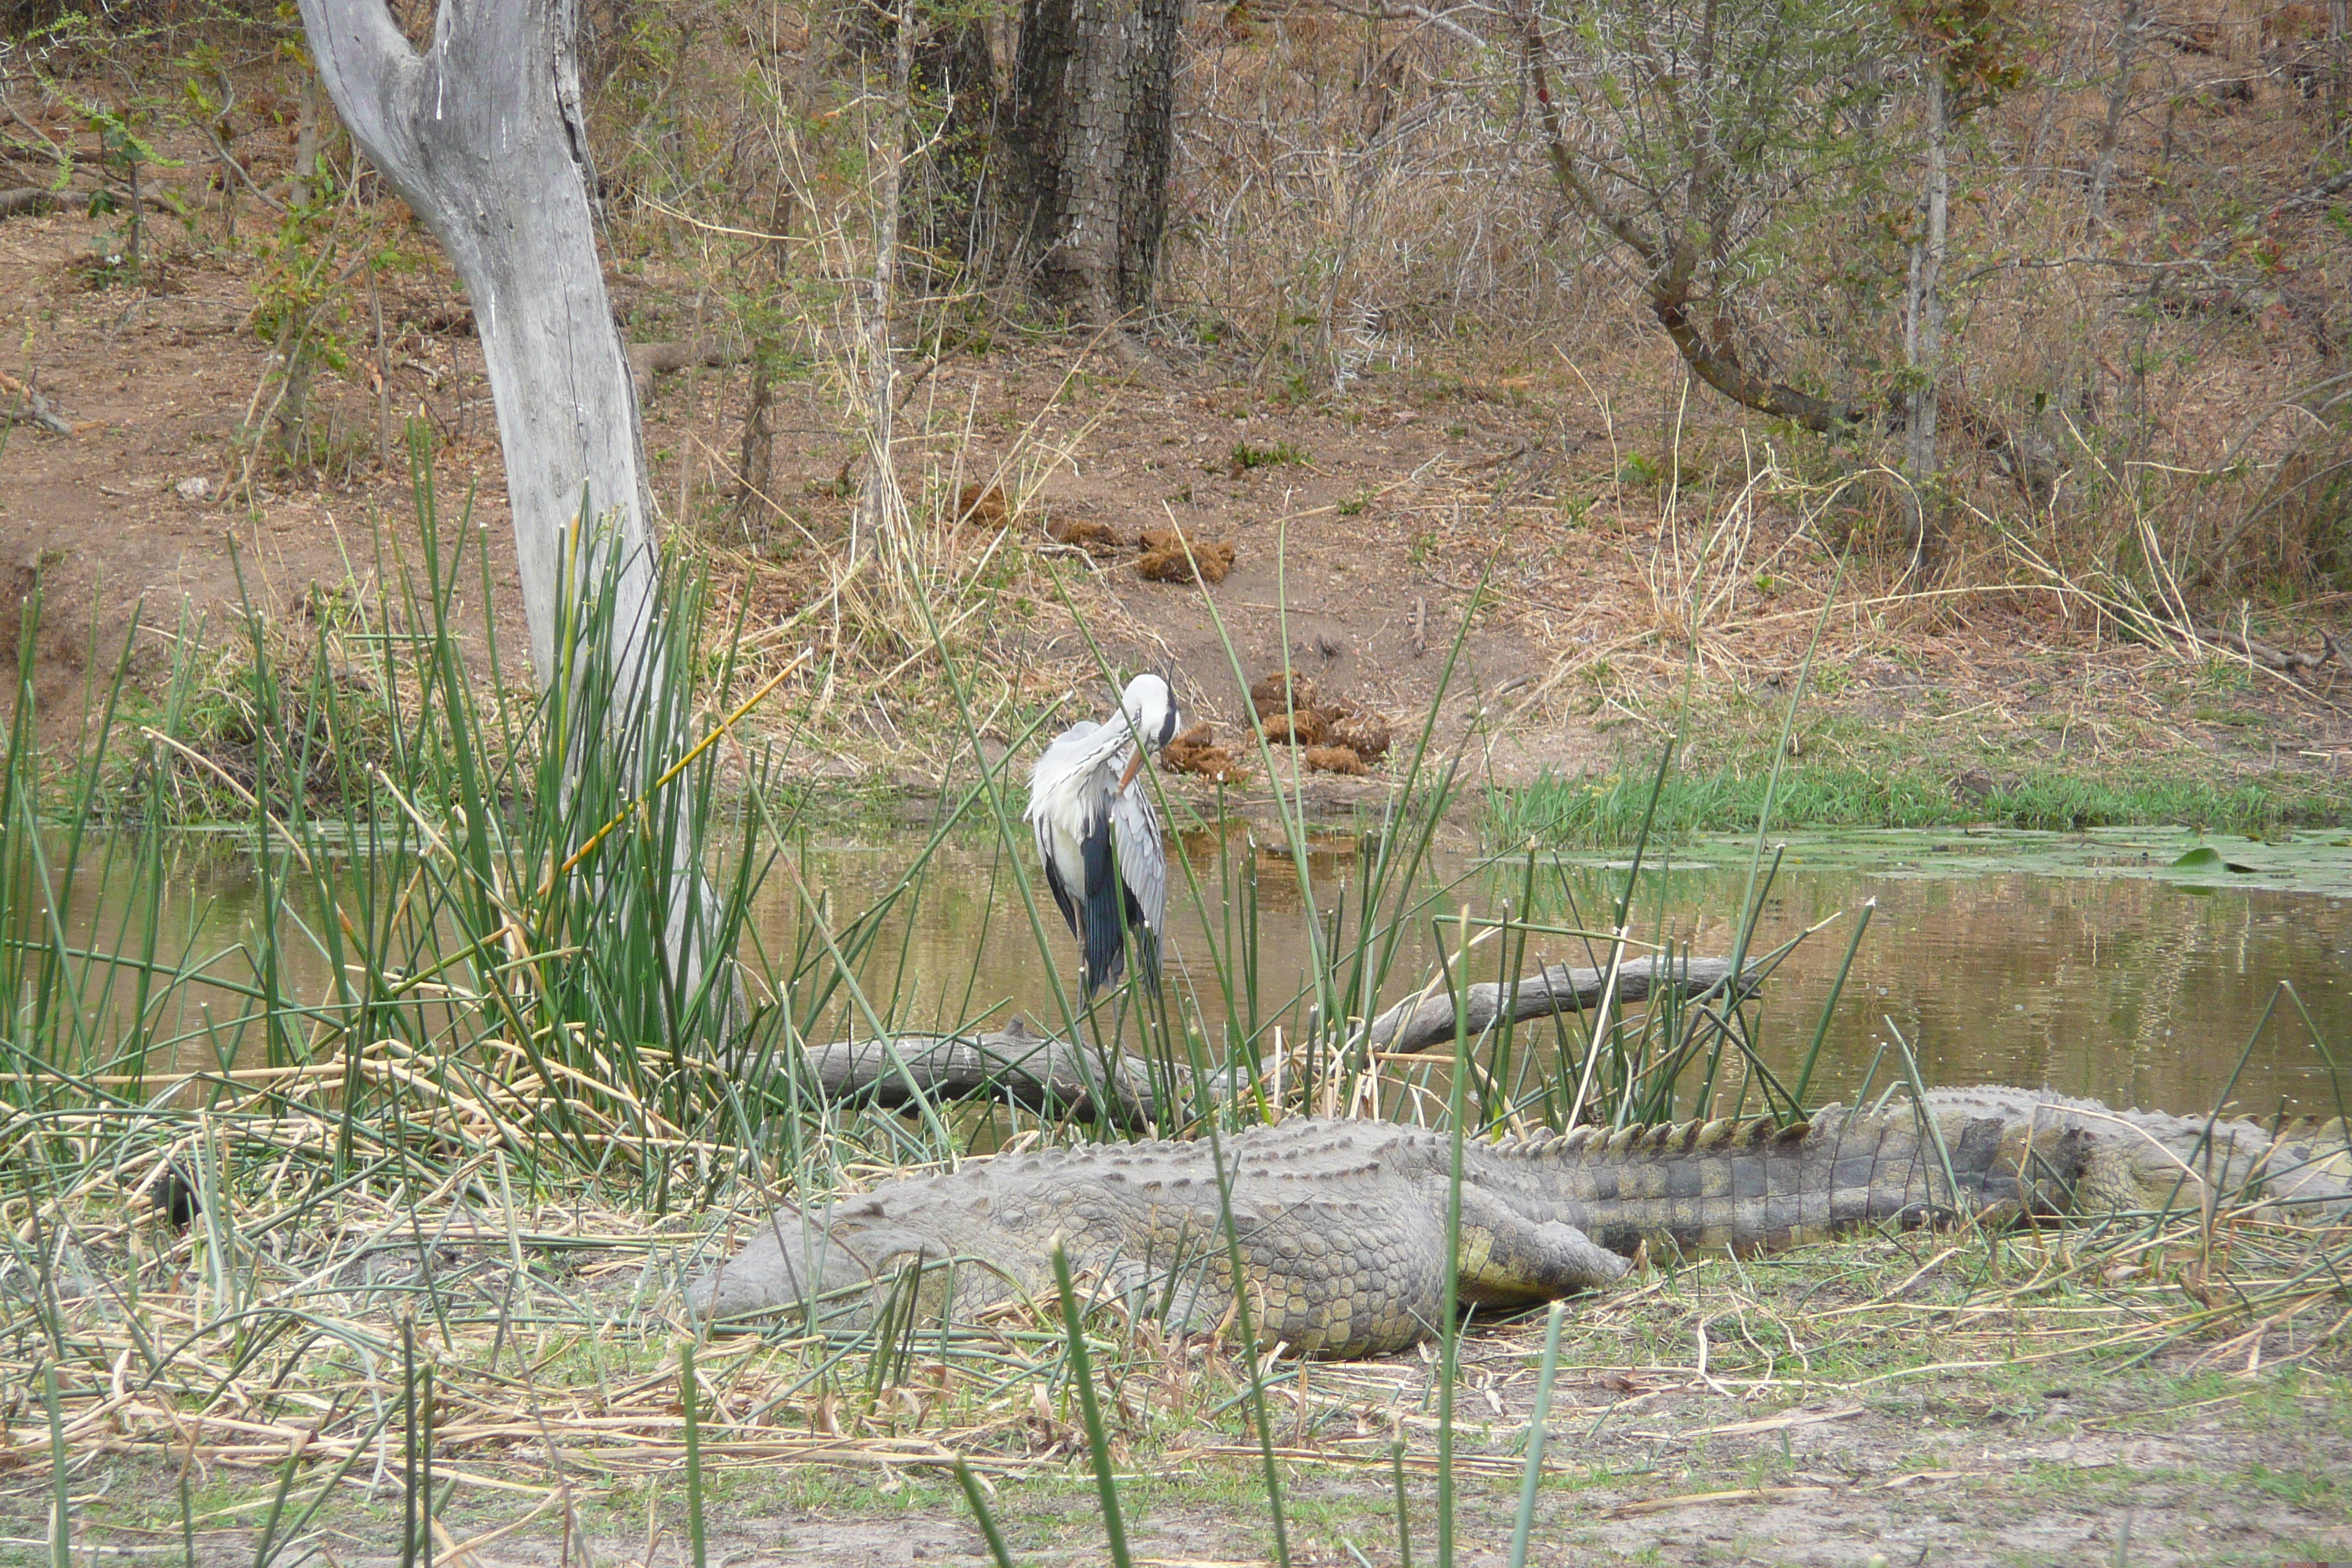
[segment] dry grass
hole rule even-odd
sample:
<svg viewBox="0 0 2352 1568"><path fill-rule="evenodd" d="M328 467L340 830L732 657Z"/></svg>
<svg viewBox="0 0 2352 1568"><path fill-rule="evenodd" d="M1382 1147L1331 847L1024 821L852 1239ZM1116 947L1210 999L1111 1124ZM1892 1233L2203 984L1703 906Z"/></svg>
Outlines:
<svg viewBox="0 0 2352 1568"><path fill-rule="evenodd" d="M436 1178L400 1182L396 1147L365 1150L376 1176L353 1184L326 1181L322 1157L335 1136L331 1067L149 1081L151 1111L94 1110L47 1117L41 1141L115 1153L32 1204L12 1198L5 1450L33 1464L58 1440L78 1469L99 1454L137 1453L250 1472L300 1460L300 1474L377 1486L398 1463L404 1341L433 1372L435 1475L472 1488L555 1490L582 1478L673 1473L683 1456L676 1286L773 1197L757 1182L738 1187L731 1221L658 1222L599 1204L589 1187L526 1192L489 1131L522 1133L509 1089L421 1098L407 1139L482 1149ZM2344 1236L2189 1215L2143 1227L1854 1240L1771 1260L1704 1262L1649 1274L1577 1304L1562 1367L1571 1383L1616 1389L1596 1405L1559 1407L1559 1420L1592 1420L1679 1394L1712 1393L1771 1413L1800 1402L1866 1400L1888 1382L2049 1364L2105 1367L2154 1357L2177 1373L2214 1367L2249 1376L2344 1352ZM801 1336L792 1327L712 1342L697 1357L703 1461L716 1467L801 1464L1018 1469L1063 1459L1086 1440L1061 1403L1066 1350L1051 1317L1013 1310L975 1323L894 1334ZM1167 1340L1151 1325L1103 1317L1093 1332L1119 1440L1172 1461L1241 1451L1229 1407L1249 1378L1230 1345ZM1282 1458L1376 1468L1400 1439L1417 1468L1430 1463L1429 1363L1411 1354L1370 1363L1268 1369ZM1462 1462L1503 1471L1532 1379L1525 1325L1472 1334L1466 1398L1489 1404L1503 1426ZM200 1194L204 1210L182 1231L159 1212L167 1170ZM845 1175L861 1184L907 1173L839 1150ZM31 1391L51 1365L60 1373L57 1429ZM363 1073L417 1085L406 1063L375 1052ZM674 1136L639 1141L691 1164L708 1151Z"/></svg>

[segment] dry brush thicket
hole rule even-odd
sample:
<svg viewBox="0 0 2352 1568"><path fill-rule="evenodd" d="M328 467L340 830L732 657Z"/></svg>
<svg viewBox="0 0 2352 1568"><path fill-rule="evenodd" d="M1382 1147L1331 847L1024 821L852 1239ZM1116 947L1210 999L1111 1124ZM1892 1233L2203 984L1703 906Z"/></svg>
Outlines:
<svg viewBox="0 0 2352 1568"><path fill-rule="evenodd" d="M2347 46L2342 5L1989 5L2007 73L1955 123L1945 350L1933 366L1905 363L1904 293L1921 220L1920 37L1854 6L1622 5L1605 27L1557 18L1531 53L1520 13L1488 6L1375 8L1245 2L1198 16L1185 41L1164 308L1145 330L1173 357L1215 343L1234 373L1300 399L1347 399L1368 376L1459 370L1505 396L1557 397L1563 431L1601 421L1669 474L1738 468L1738 430L1776 442L1783 468L1814 482L1900 465L1904 399L1931 374L1942 393L1941 487L1962 570L2137 605L2273 581L2332 590L2349 569L2342 305ZM686 261L697 291L670 310L683 331L726 314L815 367L854 407L871 371L857 351L894 58L856 17L815 10L741 21L707 5L628 6L604 26L607 199L630 244ZM1820 117L1775 121L1792 146L1746 163L1693 308L1753 369L1855 410L1855 425L1828 439L1753 418L1690 380L1661 323L1641 262L1554 180L1530 81L1539 62L1570 105L1602 105L1642 68L1674 77L1717 16L1806 38ZM985 203L994 92L1011 61L1009 23L937 15L919 35L905 114L901 291L893 313L903 377L1034 316L990 261L1006 251ZM1603 115L1571 113L1563 136L1580 166L1604 175L1647 151ZM1882 475L1848 495L1899 512L1901 481ZM1970 6L1916 9L1932 30ZM1694 141L1750 133L1731 120Z"/></svg>
<svg viewBox="0 0 2352 1568"><path fill-rule="evenodd" d="M1817 0L1617 0L1602 12L1246 0L1196 15L1181 46L1176 168L1160 310L1141 333L1179 363L1200 355L1272 392L1341 403L1382 376L1551 406L1564 437L1600 423L1655 473L1738 486L1759 438L1804 482L1874 475L1845 493L1847 525L1904 511L1905 469L1948 520L1957 571L2140 607L2286 584L2290 599L2352 578L2346 369L2347 26L2343 0L1946 0L1889 7ZM998 472L966 473L974 418L935 368L1054 324L1002 266L1020 247L993 210L1017 19L1001 7L737 6L714 0L594 0L583 8L583 57L619 311L637 339L671 341L689 378L720 365L723 414L655 488L688 504L698 484L739 496L737 539L811 545L808 588L842 589L841 553L773 456L779 432L848 437L841 522L919 537L882 555L893 603L951 604L1002 563L945 525L967 480L1028 494L1061 455L1015 434ZM225 87L218 38L284 25L167 1L108 8L79 29L66 6L16 0L15 97L110 100L137 75L151 129L184 111L178 79ZM1639 228L1705 228L1685 323L1753 374L1853 412L1853 425L1826 437L1746 414L1689 376L1641 255L1558 174L1533 86L1539 70L1565 105L1560 150ZM1906 285L1916 285L1925 208L1922 83L1961 40L1989 59L1954 110L1942 351L1906 356ZM1941 392L1938 475L1904 468L1903 411L1929 381ZM878 670L929 635L877 604ZM109 31L152 39L147 68L100 69ZM1760 117L1708 80L1770 82L1784 112ZM879 430L900 498L861 468ZM876 290L887 289L891 353L878 352ZM411 37L429 33L431 6L404 0ZM896 234L895 266L876 267L877 237Z"/></svg>
<svg viewBox="0 0 2352 1568"><path fill-rule="evenodd" d="M1632 228L1703 171L1654 161L1671 138L1635 114L1578 114L1623 101L1643 71L1684 72L1702 24L1853 28L1851 47L1814 40L1818 120L1780 122L1791 142L1779 156L1730 145L1714 186L1727 219L1700 262L1703 326L1746 354L1748 368L1853 410L1857 424L1831 447L1789 440L1792 466L1820 478L1898 458L1902 399L1928 373L1905 364L1903 297L1920 218L1916 36L1886 31L1886 8L1631 5L1547 30L1539 53L1515 47L1512 16L1481 7L1393 10L1378 22L1330 7L1238 7L1203 32L1190 74L1181 199L1188 238L1173 292L1248 338L1261 356L1328 387L1433 341L1478 339L1538 363L1556 350L1666 471L1690 468L1661 447L1738 449L1714 437L1748 417L1684 376L1640 259L1547 174L1529 61L1569 89L1561 140L1589 182L1632 195ZM1944 6L2006 21L2009 75L1955 130L1941 448L1963 542L2017 544L2016 563L2166 596L2270 578L2337 587L2348 564L2344 328L2347 45L2343 6L2132 4ZM1731 106L1721 123L1682 132L1701 151L1758 125Z"/></svg>

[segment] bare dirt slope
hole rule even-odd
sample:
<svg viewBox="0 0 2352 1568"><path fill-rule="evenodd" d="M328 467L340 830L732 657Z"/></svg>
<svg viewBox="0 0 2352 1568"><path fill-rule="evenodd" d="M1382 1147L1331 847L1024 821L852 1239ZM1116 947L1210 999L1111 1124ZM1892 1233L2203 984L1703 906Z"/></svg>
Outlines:
<svg viewBox="0 0 2352 1568"><path fill-rule="evenodd" d="M2049 584L1929 588L1904 578L1866 483L1834 500L1764 433L1689 414L1659 442L1541 344L1446 357L1401 345L1388 369L1337 392L1276 381L1212 347L1162 340L1141 369L1072 342L952 353L908 395L901 469L942 578L962 599L958 637L1012 668L1020 701L1099 701L1092 656L1061 603L1066 595L1112 661L1171 669L1189 707L1233 740L1245 713L1218 623L1251 678L1288 660L1323 686L1411 724L1428 710L1473 595L1485 594L1451 678L1441 740L1472 739L1474 765L1503 782L1597 769L1670 731L1685 681L1725 737L1769 739L1832 580L1835 549L1853 543L1802 726L1820 757L1895 726L1954 776L2053 761L2095 767L2162 756L2221 777L2279 769L2329 775L2352 752L2337 668L2285 677L2226 655L2126 643ZM37 568L47 605L35 689L44 707L74 703L142 605L135 677L160 683L181 616L221 619L248 599L271 616L299 617L319 592L377 592L379 521L403 540L415 531L400 425L414 415L433 433L445 542L455 542L469 490L506 648L521 642L492 412L464 300L437 260L374 280L341 357L310 389L312 459L289 465L270 446L281 384L254 320L258 262L193 231L150 245L157 262L136 285L92 270L110 221L62 212L0 221L0 297L11 371L62 412L72 436L18 423L0 453L0 564L14 574L5 633ZM731 365L660 376L646 399L656 492L761 628L819 597L846 529L855 441L822 365L779 387L769 504L744 501L737 477L747 371ZM890 679L822 731L800 760L832 775L919 783L945 770L944 704L936 687ZM1139 577L1137 536L1169 527L1234 550L1232 572L1212 588ZM691 332L635 268L614 278L616 304L638 341ZM994 482L1010 510L958 526L956 492ZM2312 632L2268 615L2240 623L2263 636L2315 647ZM1057 541L1075 524L1099 524L1087 549ZM466 564L460 603L480 599Z"/></svg>
<svg viewBox="0 0 2352 1568"><path fill-rule="evenodd" d="M44 707L80 700L91 664L110 667L138 611L133 675L151 689L161 685L184 624L213 642L235 635L247 604L269 616L299 614L314 594L377 579L375 519L414 517L398 450L389 466L377 461L375 398L348 382L322 396L347 461L291 474L240 435L263 421L273 392L271 346L254 332L252 269L183 245L168 251L145 287L91 287L86 268L112 226L81 216L46 216L0 223L0 300L18 351L12 369L75 427L70 437L19 422L0 451L0 567L14 574L1 629L14 647L18 599L39 573L44 607L35 690ZM388 279L382 293L403 376L423 394L409 405L443 416L442 483L458 499L483 471L499 472L489 409L471 340L414 325L409 313L446 312L446 289L423 300ZM517 633L520 631L510 543L491 553L493 589ZM498 540L505 524L501 489L493 476L474 512ZM454 543L459 507L449 507L443 532Z"/></svg>

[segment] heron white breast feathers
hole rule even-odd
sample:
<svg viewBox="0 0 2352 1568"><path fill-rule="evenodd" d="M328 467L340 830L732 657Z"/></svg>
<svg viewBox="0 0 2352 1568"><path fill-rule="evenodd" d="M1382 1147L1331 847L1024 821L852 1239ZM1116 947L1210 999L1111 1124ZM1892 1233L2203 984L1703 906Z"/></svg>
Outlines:
<svg viewBox="0 0 2352 1568"><path fill-rule="evenodd" d="M1147 981L1155 977L1165 907L1166 859L1160 823L1139 773L1146 752L1164 747L1179 731L1180 716L1171 687L1158 675L1144 673L1129 683L1109 722L1081 721L1053 740L1033 770L1028 811L1051 892L1080 945L1087 996L1116 982L1125 971L1127 942L1132 940Z"/></svg>

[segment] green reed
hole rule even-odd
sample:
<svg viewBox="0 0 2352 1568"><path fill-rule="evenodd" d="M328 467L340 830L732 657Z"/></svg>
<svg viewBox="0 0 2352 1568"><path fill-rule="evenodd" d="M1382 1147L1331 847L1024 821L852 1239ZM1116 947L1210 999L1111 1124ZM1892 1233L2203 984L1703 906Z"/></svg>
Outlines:
<svg viewBox="0 0 2352 1568"><path fill-rule="evenodd" d="M73 1540L69 1463L60 1402L57 1369L53 1364L44 1367L42 1385L49 1435L52 1475L50 1547L52 1568L73 1568Z"/></svg>
<svg viewBox="0 0 2352 1568"><path fill-rule="evenodd" d="M1067 1341L1069 1376L1076 1391L1100 1507L1107 1548L1115 1568L1129 1568L1130 1560L1107 1428L1092 1373L1079 1302L1066 1254L1058 1243L1052 1247L1052 1261Z"/></svg>
<svg viewBox="0 0 2352 1568"><path fill-rule="evenodd" d="M1548 1310L1543 1350L1529 1420L1525 1469L1515 1522L1509 1559L1510 1568L1524 1568L1529 1548L1534 1508L1541 1473L1552 1387L1556 1373L1565 1304L1555 1301Z"/></svg>
<svg viewBox="0 0 2352 1568"><path fill-rule="evenodd" d="M420 449L415 531L379 538L380 606L359 605L305 646L248 612L242 648L228 649L235 727L218 728L220 668L184 624L152 722L126 725L129 638L71 760L56 764L40 745L28 693L39 591L28 609L0 797L0 964L11 1104L35 1116L83 1103L109 1107L168 1140L190 1107L143 1104L146 1081L197 1070L340 1068L324 1183L383 1165L507 1155L527 1179L583 1177L656 1208L705 1197L733 1161L775 1154L774 1134L799 1109L791 1082L787 1004L816 979L803 972L777 990L737 958L756 944L749 921L785 835L757 755L740 786L721 789L712 751L690 757L700 702L727 712L740 695L731 650L707 661L702 584L676 562L656 562L649 612L624 620L625 563L593 535L575 539L569 569L593 584L561 618L557 668L537 695L501 688L495 626L461 626L458 603L468 578L490 602L485 536L465 510L447 531ZM209 901L187 890L217 870L171 828L190 793L241 815L251 917L226 944L206 952ZM458 1130L457 1151L432 1154L404 1130L436 1100L505 1108L490 1140ZM685 1167L659 1154L679 1145L706 1152ZM635 639L651 650L641 663L611 653Z"/></svg>
<svg viewBox="0 0 2352 1568"><path fill-rule="evenodd" d="M699 1420L700 1391L695 1370L694 1346L690 1342L681 1348L679 1377L684 1419L685 1450L685 1483L688 1496L689 1552L692 1568L706 1568L708 1557Z"/></svg>

